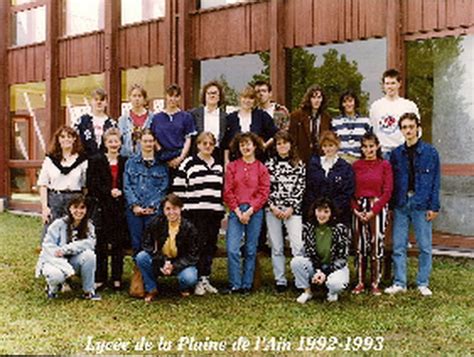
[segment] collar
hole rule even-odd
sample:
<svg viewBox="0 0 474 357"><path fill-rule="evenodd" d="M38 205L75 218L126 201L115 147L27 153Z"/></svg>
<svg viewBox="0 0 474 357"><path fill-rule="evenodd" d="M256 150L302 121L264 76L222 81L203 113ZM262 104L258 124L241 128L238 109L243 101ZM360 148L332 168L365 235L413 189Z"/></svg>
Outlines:
<svg viewBox="0 0 474 357"><path fill-rule="evenodd" d="M322 164L325 163L333 165L336 163L339 158L339 156L340 155L336 154L333 159L329 159L325 157L327 156L321 156L321 162Z"/></svg>
<svg viewBox="0 0 474 357"><path fill-rule="evenodd" d="M424 144L424 142L420 139L419 138L415 145L411 146L413 147L417 153L421 153L422 149L422 147ZM402 151L406 152L408 151L408 147L406 143L406 141L402 146Z"/></svg>
<svg viewBox="0 0 474 357"><path fill-rule="evenodd" d="M212 110L208 110L210 109L206 106L204 106L204 109L205 113L213 114L215 113L219 113L219 107L215 107L217 108L211 111Z"/></svg>

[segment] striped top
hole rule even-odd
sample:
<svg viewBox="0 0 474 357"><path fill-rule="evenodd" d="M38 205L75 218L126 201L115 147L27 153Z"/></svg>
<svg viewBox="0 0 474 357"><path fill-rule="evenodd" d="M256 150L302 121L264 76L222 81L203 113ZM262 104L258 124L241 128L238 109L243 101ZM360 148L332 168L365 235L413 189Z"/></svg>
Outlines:
<svg viewBox="0 0 474 357"><path fill-rule="evenodd" d="M348 154L357 157L361 157L361 145L360 141L365 133L371 130L370 118L366 117L362 117L358 114L353 118L342 115L333 118L331 124L332 130L341 140L340 154Z"/></svg>
<svg viewBox="0 0 474 357"><path fill-rule="evenodd" d="M224 207L222 201L223 177L223 168L221 164L216 161L210 168L206 162L201 159L196 155L194 155L185 159L181 164L177 172L173 182L173 192L183 200L184 204L183 210L190 210L213 211L224 212Z"/></svg>

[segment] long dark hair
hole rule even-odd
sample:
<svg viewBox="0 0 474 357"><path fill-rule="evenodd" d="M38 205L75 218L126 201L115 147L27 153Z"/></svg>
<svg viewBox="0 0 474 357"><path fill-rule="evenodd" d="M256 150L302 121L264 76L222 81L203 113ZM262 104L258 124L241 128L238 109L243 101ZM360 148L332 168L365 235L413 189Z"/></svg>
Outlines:
<svg viewBox="0 0 474 357"><path fill-rule="evenodd" d="M316 226L319 226L319 223L315 215L315 210L319 208L329 208L331 212L331 216L328 222L328 225L332 226L336 224L336 217L338 214L337 208L335 206L333 202L330 198L326 197L321 197L317 199L311 204L310 209L308 212L308 221Z"/></svg>
<svg viewBox="0 0 474 357"><path fill-rule="evenodd" d="M276 154L278 155L278 153L276 149L276 147L278 140L280 140L291 143L290 144L289 157L289 161L291 165L291 166L295 167L299 164L300 160L299 156L298 155L293 137L290 135L288 131L284 130L279 130L274 136L274 145Z"/></svg>
<svg viewBox="0 0 474 357"><path fill-rule="evenodd" d="M49 156L59 161L63 159L63 155L61 147L59 143L59 137L63 132L71 136L75 139L71 153L74 154L79 154L79 155L83 153L83 148L81 140L77 132L72 128L68 126L62 126L56 130L50 142L48 153Z"/></svg>
<svg viewBox="0 0 474 357"><path fill-rule="evenodd" d="M311 99L317 92L320 92L322 97L322 101L320 107L318 108L317 115L321 115L321 113L325 110L327 99L322 89L319 85L314 85L310 87L309 87L305 93L301 102L300 107L303 111L310 113L312 112L312 108Z"/></svg>
<svg viewBox="0 0 474 357"><path fill-rule="evenodd" d="M341 94L341 95L339 99L339 109L341 114L345 116L346 115L345 110L343 104L346 98L353 98L354 100L354 110L356 114L358 114L360 102L358 97L356 93L352 90L348 90Z"/></svg>
<svg viewBox="0 0 474 357"><path fill-rule="evenodd" d="M380 142L377 136L372 132L368 132L364 134L360 141L362 147L365 141L371 141L375 142L376 145L379 146L376 153L376 157L381 160L383 160L383 156L382 151L380 146ZM365 156L362 150L361 151L361 159L365 159Z"/></svg>
<svg viewBox="0 0 474 357"><path fill-rule="evenodd" d="M67 205L67 238L68 242L72 241L74 219L69 209L73 206L77 206L83 204L87 207L87 200L82 194L78 194L73 196L70 200ZM78 232L77 239L79 240L86 239L89 232L88 227L88 213L86 210L86 214L80 223L76 228Z"/></svg>

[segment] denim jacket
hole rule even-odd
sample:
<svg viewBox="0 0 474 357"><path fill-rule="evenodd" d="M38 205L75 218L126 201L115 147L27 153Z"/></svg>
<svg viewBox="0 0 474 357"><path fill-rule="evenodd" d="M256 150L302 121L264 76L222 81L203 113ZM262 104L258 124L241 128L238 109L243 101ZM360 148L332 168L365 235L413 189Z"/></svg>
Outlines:
<svg viewBox="0 0 474 357"><path fill-rule="evenodd" d="M146 208L154 208L160 211L160 203L166 194L169 182L169 178L168 169L165 163L155 158L151 167L147 168L140 152L127 160L125 167L124 180L124 192L128 208L137 205Z"/></svg>
<svg viewBox="0 0 474 357"><path fill-rule="evenodd" d="M412 199L415 209L420 210L426 210L439 211L440 207L439 195L440 187L440 164L439 155L436 149L431 145L419 140L414 158L415 176L415 194ZM393 169L394 177L394 189L392 198L392 202L395 207L399 207L404 206L407 202L407 197L409 174L409 162L407 150L404 143L392 151L390 161Z"/></svg>
<svg viewBox="0 0 474 357"><path fill-rule="evenodd" d="M121 116L118 120L118 127L121 133L122 137L122 144L120 154L125 157L129 157L136 154L140 151L140 147L139 143L134 149L132 139L133 127L133 123L131 118L129 114ZM149 112L146 120L142 128L142 129L146 129L151 127L151 125L153 114L152 112Z"/></svg>
<svg viewBox="0 0 474 357"><path fill-rule="evenodd" d="M36 277L40 277L42 268L45 263L51 264L59 269L67 276L74 275L74 270L68 261L67 257L56 257L55 252L59 249L63 252L65 256L70 256L77 255L86 250L94 250L96 242L95 227L89 219L88 224L88 233L86 238L84 239L73 241L68 243L68 226L67 217L63 217L55 220L49 227L42 243L42 249L36 268Z"/></svg>

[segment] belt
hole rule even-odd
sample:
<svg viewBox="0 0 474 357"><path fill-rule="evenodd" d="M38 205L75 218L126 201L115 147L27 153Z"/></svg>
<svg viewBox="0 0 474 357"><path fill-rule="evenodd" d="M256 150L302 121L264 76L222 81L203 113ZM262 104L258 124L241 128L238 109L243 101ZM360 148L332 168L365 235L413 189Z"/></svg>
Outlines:
<svg viewBox="0 0 474 357"><path fill-rule="evenodd" d="M80 194L83 192L80 190L60 190L48 189L48 193L59 194Z"/></svg>

